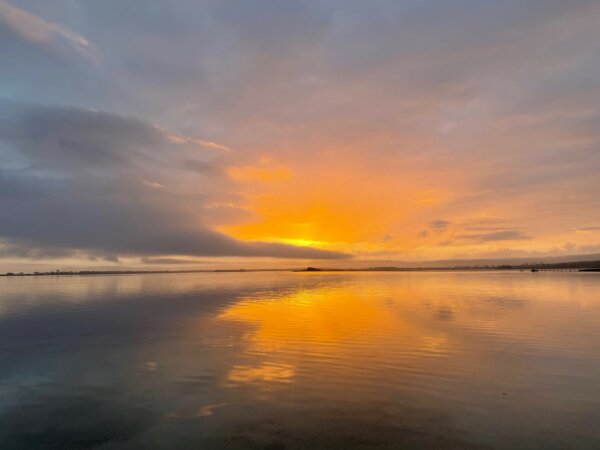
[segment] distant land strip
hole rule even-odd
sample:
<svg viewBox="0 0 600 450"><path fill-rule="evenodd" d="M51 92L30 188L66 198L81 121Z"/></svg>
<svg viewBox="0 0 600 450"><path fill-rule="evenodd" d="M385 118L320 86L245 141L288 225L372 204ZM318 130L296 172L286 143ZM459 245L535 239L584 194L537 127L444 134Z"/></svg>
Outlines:
<svg viewBox="0 0 600 450"><path fill-rule="evenodd" d="M566 271L589 272L600 272L600 260L594 261L583 261L552 263L530 263L514 265L503 264L499 265L474 265L439 267L400 267L390 266L359 268L327 268L309 267L300 269L296 268L238 269L204 269L182 270L114 270L102 271L98 270L64 271L59 270L27 273L23 272L7 272L0 275L5 277L22 276L64 276L87 275L122 275L145 274L207 273L230 273L253 272L379 272L409 272L432 271L478 271L501 270L542 271Z"/></svg>

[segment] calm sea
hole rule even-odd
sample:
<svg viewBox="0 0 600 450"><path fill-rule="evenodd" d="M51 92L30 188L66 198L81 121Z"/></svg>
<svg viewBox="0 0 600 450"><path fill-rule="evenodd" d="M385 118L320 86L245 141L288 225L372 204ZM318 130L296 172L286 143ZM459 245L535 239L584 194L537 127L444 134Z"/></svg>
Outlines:
<svg viewBox="0 0 600 450"><path fill-rule="evenodd" d="M0 278L0 450L44 450L365 449L600 449L600 273L472 272L374 273L272 273L166 274Z"/></svg>

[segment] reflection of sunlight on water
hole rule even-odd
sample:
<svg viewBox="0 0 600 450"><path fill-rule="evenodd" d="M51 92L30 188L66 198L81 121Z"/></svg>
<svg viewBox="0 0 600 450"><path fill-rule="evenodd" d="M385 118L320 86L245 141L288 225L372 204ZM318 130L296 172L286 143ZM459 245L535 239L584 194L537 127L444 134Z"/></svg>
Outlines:
<svg viewBox="0 0 600 450"><path fill-rule="evenodd" d="M243 384L261 382L290 382L294 375L294 369L291 365L283 364L277 364L265 363L258 366L251 366L239 365L233 366L227 377L228 381L235 384L239 383Z"/></svg>
<svg viewBox="0 0 600 450"><path fill-rule="evenodd" d="M373 300L372 294L365 292L371 287L363 286L363 291L356 291L351 284L342 284L334 287L320 286L277 297L261 297L249 298L229 307L220 316L220 320L242 322L253 326L253 330L244 334L243 339L247 346L242 356L243 362L233 366L228 375L228 381L233 384L272 383L306 383L306 376L335 380L342 371L347 379L359 378L367 371L377 370L381 362L397 360L396 351L411 345L417 345L418 336L422 336L415 324L410 324L389 305ZM442 344L438 342L435 352L441 352ZM304 378L297 378L299 368Z"/></svg>
<svg viewBox="0 0 600 450"><path fill-rule="evenodd" d="M327 274L308 277L300 289L280 294L267 292L248 297L226 308L219 316L219 320L253 327L242 335L243 350L232 364L227 377L230 386L244 384L288 383L312 389L318 382L321 389L354 389L355 394L370 392L371 380L381 377L381 373L402 374L399 385L390 377L380 379L381 388L395 389L402 384L431 393L447 387L456 374L486 373L499 379L511 375L501 369L495 374L490 371L490 362L497 348L514 355L548 349L556 354L566 341L578 340L568 325L576 320L564 320L561 303L578 300L583 308L591 290L575 300L570 294L572 278L536 278L518 273L433 273L410 274L361 274L346 278L342 283L327 283ZM544 315L533 314L526 308L533 301ZM443 379L447 384L427 383L434 378ZM577 309L568 309L570 313L577 314ZM408 373L421 375L410 378Z"/></svg>
<svg viewBox="0 0 600 450"><path fill-rule="evenodd" d="M377 334L382 330L403 325L393 313L393 312L350 289L336 288L320 288L322 289L303 290L293 294L274 299L248 299L230 307L219 317L223 319L240 321L255 324L258 328L249 336L256 351L271 352L288 345L301 343L306 346L326 346L349 338L361 336L363 338Z"/></svg>

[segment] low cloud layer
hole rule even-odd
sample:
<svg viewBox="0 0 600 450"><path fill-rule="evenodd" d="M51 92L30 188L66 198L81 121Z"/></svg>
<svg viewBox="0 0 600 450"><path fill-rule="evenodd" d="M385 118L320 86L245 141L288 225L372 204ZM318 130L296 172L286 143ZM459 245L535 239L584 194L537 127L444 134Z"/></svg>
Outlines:
<svg viewBox="0 0 600 450"><path fill-rule="evenodd" d="M287 258L339 258L348 256L342 253L275 243L242 242L215 231L203 224L203 218L208 215L205 204L224 190L226 181L218 171L198 171L198 167L219 167L218 149L211 148L197 139L173 136L161 128L134 118L78 108L50 107L4 101L0 105L0 209L2 213L0 224L0 238L5 239L4 253L17 256L44 257L60 256L71 251L88 251L92 254L109 255L264 256ZM212 185L211 189L199 190L190 195L189 188L194 183Z"/></svg>
<svg viewBox="0 0 600 450"><path fill-rule="evenodd" d="M510 241L526 239L531 239L525 235L519 230L499 230L501 231L496 231L484 233L475 233L455 235L455 239L473 243L479 243L503 241Z"/></svg>

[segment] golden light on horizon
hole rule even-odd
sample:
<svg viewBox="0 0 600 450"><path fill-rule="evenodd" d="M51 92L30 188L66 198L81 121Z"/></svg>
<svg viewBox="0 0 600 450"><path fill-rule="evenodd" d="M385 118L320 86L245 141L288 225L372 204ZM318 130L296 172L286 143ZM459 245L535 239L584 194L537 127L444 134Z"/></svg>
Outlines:
<svg viewBox="0 0 600 450"><path fill-rule="evenodd" d="M412 226L406 227L414 218L428 209L449 200L454 195L443 186L419 185L413 174L389 172L375 173L367 167L342 164L324 167L310 163L292 165L286 169L287 177L264 177L241 180L237 177L231 176L236 182L245 182L244 207L253 212L253 217L240 223L221 226L220 230L241 240L275 242L343 251L353 251L357 249L368 251L392 248L404 250L415 246L418 233ZM259 165L258 173L269 170Z"/></svg>

